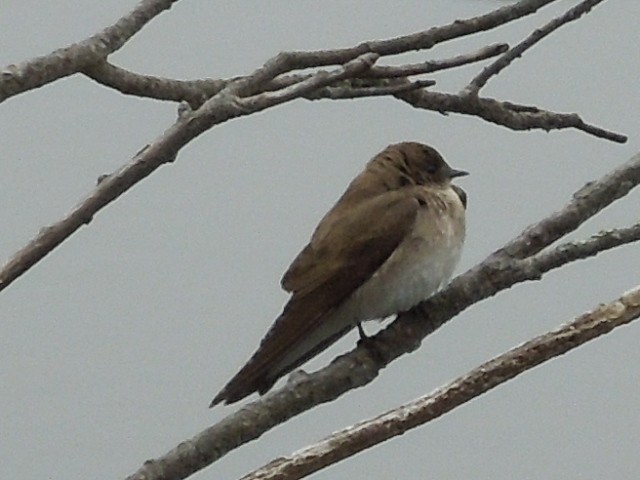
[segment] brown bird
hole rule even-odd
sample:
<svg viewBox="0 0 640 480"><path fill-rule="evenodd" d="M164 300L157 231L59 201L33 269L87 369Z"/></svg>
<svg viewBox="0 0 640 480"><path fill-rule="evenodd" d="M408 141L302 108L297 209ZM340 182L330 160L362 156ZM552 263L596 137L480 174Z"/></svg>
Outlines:
<svg viewBox="0 0 640 480"><path fill-rule="evenodd" d="M292 295L251 358L214 398L210 406L223 402L233 403L255 392L264 393L279 379L321 352L363 321L383 318L411 308L427 298L448 282L459 260L465 236L466 193L451 183L451 179L468 174L450 167L436 150L420 143L405 142L391 145L372 159L317 226L308 245L300 252L282 278L281 286Z"/></svg>

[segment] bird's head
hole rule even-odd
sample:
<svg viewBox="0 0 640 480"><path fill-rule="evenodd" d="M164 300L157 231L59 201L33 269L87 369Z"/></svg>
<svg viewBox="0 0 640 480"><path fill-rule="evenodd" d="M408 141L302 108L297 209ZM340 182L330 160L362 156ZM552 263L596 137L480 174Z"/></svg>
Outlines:
<svg viewBox="0 0 640 480"><path fill-rule="evenodd" d="M468 175L468 172L452 168L434 148L417 142L404 142L389 146L374 159L383 162L387 168L396 172L398 176L399 187L410 185L449 185L452 178Z"/></svg>

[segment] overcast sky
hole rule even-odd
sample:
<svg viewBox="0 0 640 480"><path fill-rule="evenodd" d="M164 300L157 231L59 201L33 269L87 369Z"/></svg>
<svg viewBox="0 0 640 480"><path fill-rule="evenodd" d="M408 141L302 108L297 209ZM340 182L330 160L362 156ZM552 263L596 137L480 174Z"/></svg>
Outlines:
<svg viewBox="0 0 640 480"><path fill-rule="evenodd" d="M630 136L623 146L575 131L515 132L474 118L420 111L388 98L313 102L302 100L219 126L188 145L173 164L164 167L127 193L0 295L0 477L20 479L124 478L138 467L222 418L237 407L206 408L212 397L249 357L288 297L279 288L280 277L322 216L368 159L390 143L411 139L434 145L453 166L472 172L459 182L469 195L468 236L458 273L468 269L528 225L563 206L573 191L623 162L638 151L640 98L638 92L640 2L605 2L586 17L553 34L488 84L485 95L563 112L578 112L588 121ZM521 479L638 478L640 435L640 327L634 323L529 372L437 420L313 476L317 478L452 478ZM229 455L193 478L236 478L276 456L288 454L343 427L425 394L486 360L637 285L640 253L634 244L550 273L543 281L518 286L469 309L424 342L420 350L391 364L373 383L292 420ZM115 170L174 122L177 105L125 96L76 75L0 104L1 256L3 262L45 226L59 219L92 189L98 176ZM184 0L154 20L110 60L140 73L189 79L247 74L278 51L337 47L409 33L486 12L505 3L487 0L269 2ZM0 66L18 62L83 39L111 23L135 6L134 0L72 1L3 0L0 10ZM415 61L443 58L497 41L516 42L575 2L563 1L512 25L393 61ZM636 191L583 226L573 238L637 222L640 196ZM439 90L457 92L479 70L477 65L433 76ZM353 346L358 336L354 332L305 367L312 371Z"/></svg>

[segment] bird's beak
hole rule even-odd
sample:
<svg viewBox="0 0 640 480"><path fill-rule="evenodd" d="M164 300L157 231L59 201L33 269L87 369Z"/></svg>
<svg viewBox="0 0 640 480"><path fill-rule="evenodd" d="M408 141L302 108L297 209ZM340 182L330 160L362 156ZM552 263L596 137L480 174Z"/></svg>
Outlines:
<svg viewBox="0 0 640 480"><path fill-rule="evenodd" d="M469 172L462 170L455 169L451 168L449 176L452 178L460 177L469 175Z"/></svg>

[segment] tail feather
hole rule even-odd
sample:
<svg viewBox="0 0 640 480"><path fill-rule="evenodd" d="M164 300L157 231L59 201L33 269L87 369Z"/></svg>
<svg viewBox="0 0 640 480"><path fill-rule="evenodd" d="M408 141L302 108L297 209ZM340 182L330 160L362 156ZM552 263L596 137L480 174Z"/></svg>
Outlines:
<svg viewBox="0 0 640 480"><path fill-rule="evenodd" d="M272 328L248 362L241 369L224 387L215 397L211 403L210 408L220 403L229 404L234 403L255 392L261 395L267 392L278 379L295 369L333 344L352 329L353 325L344 326L341 330L332 332L328 335L316 339L314 343L307 342L304 349L300 351L301 346L295 338L290 340L284 349L281 340L281 336L277 334L278 326L282 324L283 313L274 324ZM306 339L313 338L307 331ZM298 349L298 354L291 356Z"/></svg>

